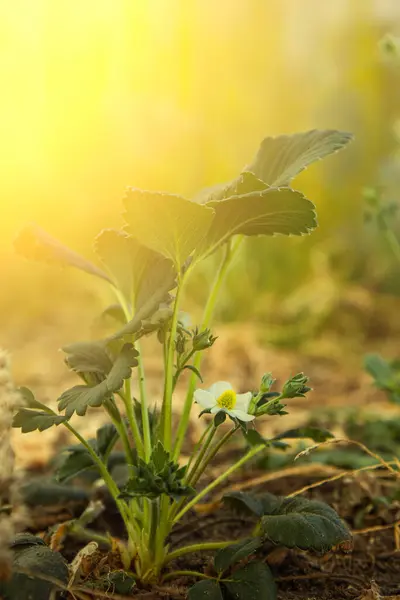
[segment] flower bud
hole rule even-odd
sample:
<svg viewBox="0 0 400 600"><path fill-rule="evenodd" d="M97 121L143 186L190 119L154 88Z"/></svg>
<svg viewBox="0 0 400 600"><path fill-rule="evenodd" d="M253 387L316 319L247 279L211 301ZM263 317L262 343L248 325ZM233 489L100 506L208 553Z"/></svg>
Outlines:
<svg viewBox="0 0 400 600"><path fill-rule="evenodd" d="M305 394L311 390L311 388L305 385L308 382L309 378L302 373L300 373L285 382L281 394L281 398L286 398L305 397Z"/></svg>
<svg viewBox="0 0 400 600"><path fill-rule="evenodd" d="M262 378L260 388L260 393L264 394L269 392L275 380L272 376L272 373L268 372L270 373L265 373Z"/></svg>
<svg viewBox="0 0 400 600"><path fill-rule="evenodd" d="M212 336L210 329L206 329L202 332L198 332L196 328L194 333L193 338L192 344L195 351L200 351L208 348L212 346L217 338Z"/></svg>

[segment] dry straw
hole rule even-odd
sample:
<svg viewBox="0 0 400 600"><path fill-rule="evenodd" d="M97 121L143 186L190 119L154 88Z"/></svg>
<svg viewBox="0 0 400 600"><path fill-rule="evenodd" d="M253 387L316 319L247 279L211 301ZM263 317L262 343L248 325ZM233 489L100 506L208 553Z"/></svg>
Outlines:
<svg viewBox="0 0 400 600"><path fill-rule="evenodd" d="M13 451L11 441L12 421L15 410L22 405L23 401L21 396L16 389L11 374L10 358L7 352L0 348L0 580L7 577L10 573L10 561L11 557L9 546L16 531L20 530L26 521L25 511L18 494Z"/></svg>

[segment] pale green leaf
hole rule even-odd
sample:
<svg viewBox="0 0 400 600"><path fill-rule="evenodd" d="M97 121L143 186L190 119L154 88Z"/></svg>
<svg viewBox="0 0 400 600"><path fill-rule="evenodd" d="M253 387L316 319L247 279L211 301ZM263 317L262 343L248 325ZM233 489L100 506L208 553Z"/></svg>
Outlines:
<svg viewBox="0 0 400 600"><path fill-rule="evenodd" d="M17 252L26 258L46 263L63 267L70 266L101 278L111 283L111 280L105 272L88 260L66 246L51 236L41 228L35 224L29 224L19 234L15 240L14 245Z"/></svg>
<svg viewBox="0 0 400 600"><path fill-rule="evenodd" d="M110 274L115 284L123 293L126 299L137 309L147 301L148 297L154 293L155 289L162 287L168 291L174 287L175 275L172 262L162 255L137 242L134 238L125 232L111 229L104 229L95 240L95 250Z"/></svg>
<svg viewBox="0 0 400 600"><path fill-rule="evenodd" d="M214 214L212 209L188 200L180 196L158 192L145 191L134 188L129 188L125 197L124 202L126 211L124 216L129 228L129 233L140 243L172 260L179 270L202 240L210 227Z"/></svg>
<svg viewBox="0 0 400 600"><path fill-rule="evenodd" d="M131 376L132 367L137 365L137 353L132 344L125 344L122 349L105 380L95 386L83 385L79 385L65 391L58 400L60 412L65 409L65 413L68 418L72 416L74 412L81 416L85 415L88 407L97 407L101 405L122 387L124 380Z"/></svg>
<svg viewBox="0 0 400 600"><path fill-rule="evenodd" d="M79 373L97 373L106 376L110 371L113 365L112 360L104 342L79 342L63 347L63 351L67 354L66 362L69 368Z"/></svg>
<svg viewBox="0 0 400 600"><path fill-rule="evenodd" d="M250 236L282 234L283 235L300 235L307 234L316 227L317 223L314 205L299 192L288 188L279 189L268 188L263 191L252 192L228 198L224 200L209 203L215 209L215 216L206 238L198 249L196 256L208 255L236 234L242 234Z"/></svg>
<svg viewBox="0 0 400 600"><path fill-rule="evenodd" d="M340 150L350 142L353 137L351 133L334 130L313 130L289 135L283 135L276 137L268 137L264 139L254 159L244 170L252 172L261 180L272 187L288 186L292 179L312 163Z"/></svg>
<svg viewBox="0 0 400 600"><path fill-rule="evenodd" d="M59 425L67 420L67 417L62 415L58 415L52 411L46 411L24 408L20 408L13 418L12 426L15 428L20 428L23 434L37 430L43 431L55 425Z"/></svg>
<svg viewBox="0 0 400 600"><path fill-rule="evenodd" d="M22 433L28 433L36 430L43 431L55 425L58 425L68 419L65 416L56 414L53 410L37 400L31 390L25 386L18 389L18 390L23 400L24 406L21 407L14 416L12 426L16 428L21 428Z"/></svg>

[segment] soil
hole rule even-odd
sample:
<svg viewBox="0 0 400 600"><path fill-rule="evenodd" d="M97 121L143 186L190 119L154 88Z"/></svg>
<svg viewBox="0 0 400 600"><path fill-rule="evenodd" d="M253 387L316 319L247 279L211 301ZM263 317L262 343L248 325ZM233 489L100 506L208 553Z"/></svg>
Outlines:
<svg viewBox="0 0 400 600"><path fill-rule="evenodd" d="M398 526L400 522L400 504L384 505L375 505L372 499L393 492L394 483L383 470L373 474L369 472L352 476L348 475L336 481L317 486L304 492L304 496L326 502L335 508L341 517L346 520L353 532L354 547L337 550L323 556L301 551L289 550L265 545L258 553L257 558L267 562L275 575L279 591L278 600L379 600L383 597L392 600L400 598L400 548L398 544ZM249 534L255 522L250 518L237 515L233 511L221 506L216 496L187 516L186 520L173 531L170 542L173 548L207 540L239 539ZM275 474L252 470L252 478L266 477L271 480L251 488L255 491L286 495L324 479L314 466L309 467L310 472L301 474L303 467L286 469L287 475L283 472ZM139 589L128 597L144 600L177 600L186 598L188 589L196 580L184 577L158 589ZM171 565L171 570L195 570L212 574L212 552L184 556ZM94 524L99 530L110 529L115 536L122 536L123 528L117 514L110 504L105 514ZM76 539L67 538L60 550L69 561L84 544L77 543ZM98 573L98 561L79 584L86 588ZM248 489L251 479L229 481L229 488ZM49 524L60 520L54 512L49 512ZM42 511L38 529L42 531L44 515ZM101 599L92 589L89 597ZM121 596L106 595L111 598L125 598ZM103 557L106 564L111 559Z"/></svg>

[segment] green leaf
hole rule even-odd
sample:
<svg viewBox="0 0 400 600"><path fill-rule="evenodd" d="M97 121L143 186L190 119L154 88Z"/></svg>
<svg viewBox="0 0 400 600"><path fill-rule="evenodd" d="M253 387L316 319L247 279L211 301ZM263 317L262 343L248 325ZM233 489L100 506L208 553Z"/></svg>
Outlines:
<svg viewBox="0 0 400 600"><path fill-rule="evenodd" d="M312 163L340 150L354 138L351 133L332 130L312 130L290 135L283 135L276 137L268 137L264 139L254 159L244 170L252 172L258 178L270 186L275 187L289 186L292 179Z"/></svg>
<svg viewBox="0 0 400 600"><path fill-rule="evenodd" d="M277 504L270 513L261 517L261 526L266 538L276 544L291 548L310 549L320 552L325 552L342 543L351 540L351 533L333 509L324 503L299 497L292 498L280 498Z"/></svg>
<svg viewBox="0 0 400 600"><path fill-rule="evenodd" d="M65 410L65 414L69 419L75 411L79 416L85 415L88 407L98 407L107 399L111 398L112 394L118 391L122 387L124 380L131 376L132 367L137 366L137 353L132 344L125 344L113 365L105 380L95 386L81 385L76 386L64 392L58 400L60 411Z"/></svg>
<svg viewBox="0 0 400 600"><path fill-rule="evenodd" d="M69 452L65 457L62 463L58 468L56 472L56 480L61 483L63 483L82 474L83 473L96 468L92 458L83 446L74 446L76 447L71 447Z"/></svg>
<svg viewBox="0 0 400 600"><path fill-rule="evenodd" d="M112 282L106 273L95 265L77 253L61 243L35 224L29 224L19 234L14 242L14 245L17 252L26 258L63 267L70 266L101 278L112 284Z"/></svg>
<svg viewBox="0 0 400 600"><path fill-rule="evenodd" d="M241 514L251 515L255 515L259 517L262 517L264 513L264 509L262 501L256 496L252 494L240 491L227 492L223 497L224 504Z"/></svg>
<svg viewBox="0 0 400 600"><path fill-rule="evenodd" d="M255 446L263 444L267 447L272 447L276 448L280 450L284 450L290 446L276 438L272 439L265 439L259 432L254 429L250 429L244 433L245 441L251 446Z"/></svg>
<svg viewBox="0 0 400 600"><path fill-rule="evenodd" d="M276 600L277 596L277 590L273 575L267 565L259 562L252 562L234 573L229 581L223 582L228 592L229 600Z"/></svg>
<svg viewBox="0 0 400 600"><path fill-rule="evenodd" d="M214 427L218 427L224 423L226 419L227 415L225 411L221 410L216 413L214 417Z"/></svg>
<svg viewBox="0 0 400 600"><path fill-rule="evenodd" d="M221 573L227 570L232 565L249 556L255 552L262 544L262 538L254 537L252 538L248 538L218 551L214 559L214 565L217 572Z"/></svg>
<svg viewBox="0 0 400 600"><path fill-rule="evenodd" d="M185 365L182 370L183 370L187 369L191 371L197 376L199 380L203 383L203 379L199 370L193 365Z"/></svg>
<svg viewBox="0 0 400 600"><path fill-rule="evenodd" d="M79 342L63 347L63 351L68 355L66 361L69 368L79 373L97 373L106 377L111 370L113 365L109 352L108 353L104 342Z"/></svg>
<svg viewBox="0 0 400 600"><path fill-rule="evenodd" d="M181 196L157 192L144 191L134 188L129 188L125 197L124 202L126 211L124 215L130 234L140 243L172 260L179 271L192 253L202 240L210 227L214 212L209 208L187 200Z"/></svg>
<svg viewBox="0 0 400 600"><path fill-rule="evenodd" d="M377 386L384 389L392 386L395 378L395 374L391 365L389 361L385 360L384 358L377 354L367 354L364 359L364 367L367 371L375 380Z"/></svg>
<svg viewBox="0 0 400 600"><path fill-rule="evenodd" d="M237 196L259 191L263 191L271 187L259 179L251 172L242 172L237 178L230 182L216 185L206 189L197 194L194 200L202 204L206 204L227 199L233 196Z"/></svg>
<svg viewBox="0 0 400 600"><path fill-rule="evenodd" d="M125 232L111 229L107 229L100 232L95 241L95 250L110 274L115 284L122 292L127 300L137 311L147 303L161 288L164 295L175 286L175 274L172 262L160 254L140 244L131 236Z"/></svg>
<svg viewBox="0 0 400 600"><path fill-rule="evenodd" d="M222 593L218 582L210 579L206 579L198 582L193 586L189 589L188 596L188 600L223 600Z"/></svg>
<svg viewBox="0 0 400 600"><path fill-rule="evenodd" d="M319 443L326 441L326 440L334 438L334 435L326 429L314 427L306 426L299 428L293 429L283 432L274 438L272 440L291 439L308 438L313 440L314 442Z"/></svg>
<svg viewBox="0 0 400 600"><path fill-rule="evenodd" d="M241 234L249 236L282 234L283 235L300 235L307 234L317 226L314 205L299 192L288 188L280 189L268 188L263 191L256 191L218 201L210 202L205 206L211 206L215 211L215 216L207 235L198 249L196 255L200 256L210 254L236 234Z"/></svg>
<svg viewBox="0 0 400 600"><path fill-rule="evenodd" d="M118 433L113 423L107 423L98 429L96 433L96 450L101 457L107 456L116 443L118 439Z"/></svg>
<svg viewBox="0 0 400 600"><path fill-rule="evenodd" d="M38 401L35 397L32 391L28 388L23 386L24 387L17 388L24 401L23 403L25 407L42 410L51 414L53 411L44 404Z"/></svg>
<svg viewBox="0 0 400 600"><path fill-rule="evenodd" d="M121 306L117 303L110 305L105 309L101 313L98 318L100 322L107 319L109 317L113 319L123 325L126 323L126 320L124 312Z"/></svg>
<svg viewBox="0 0 400 600"><path fill-rule="evenodd" d="M52 550L47 546L38 542L32 541L31 543L13 544L12 551L13 556L12 565L12 577L6 581L0 581L0 596L12 600L50 600L55 597L60 588L67 588L69 575L67 563L60 553ZM27 571L29 575L22 572Z"/></svg>
<svg viewBox="0 0 400 600"><path fill-rule="evenodd" d="M36 430L43 431L55 425L58 425L68 420L68 416L58 415L53 412L47 412L25 408L21 408L14 416L12 426L16 428L21 428L22 433L28 433Z"/></svg>

